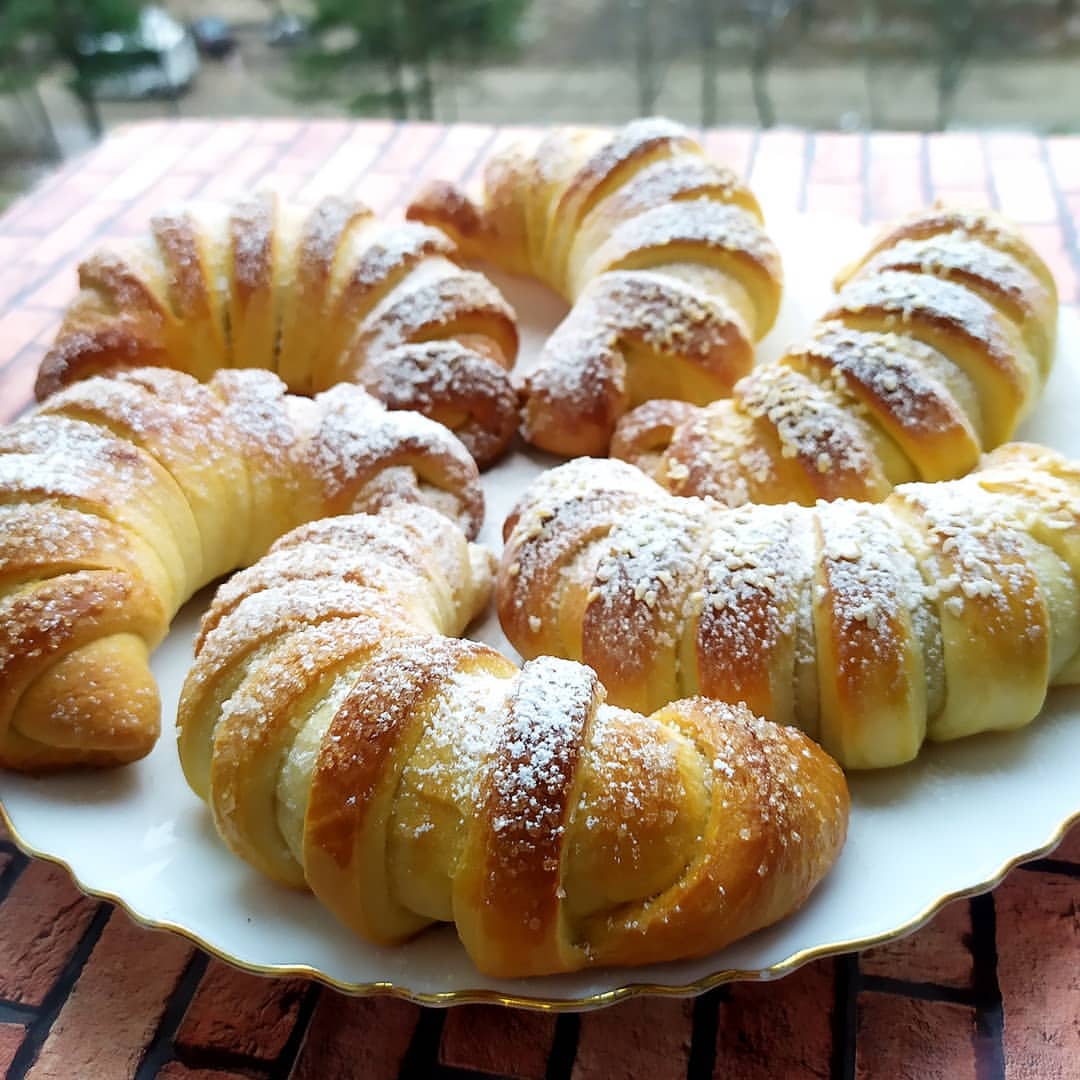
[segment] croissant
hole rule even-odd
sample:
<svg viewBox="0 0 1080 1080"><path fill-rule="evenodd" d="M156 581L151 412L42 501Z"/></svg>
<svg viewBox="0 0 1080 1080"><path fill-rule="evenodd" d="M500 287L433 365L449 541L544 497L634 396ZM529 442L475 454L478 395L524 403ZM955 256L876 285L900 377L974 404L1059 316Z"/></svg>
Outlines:
<svg viewBox="0 0 1080 1080"><path fill-rule="evenodd" d="M516 397L506 373L518 351L514 312L485 277L455 266L453 246L443 232L419 224L382 222L358 200L328 196L309 208L282 204L273 194L261 194L226 205L192 206L155 216L148 236L128 246L101 249L80 264L81 289L39 371L36 388L39 400L84 376L141 365L172 367L206 381L221 368L258 367L274 370L294 393L311 395L341 382L356 382L396 409L416 409L452 428L483 466L503 452L517 426Z"/></svg>
<svg viewBox="0 0 1080 1080"><path fill-rule="evenodd" d="M623 461L581 459L545 474L531 487L507 522L508 539L498 577L498 614L509 639L525 658L548 653L581 660L594 667L617 706L648 710L681 696L697 694L744 703L756 713L781 724L795 723L847 768L897 765L915 757L925 739L944 740L1029 724L1041 710L1048 685L1080 683L1080 466L1044 448L1011 443L989 455L978 472L954 481L898 485L882 503L839 502L727 508L711 500L673 497Z"/></svg>
<svg viewBox="0 0 1080 1080"><path fill-rule="evenodd" d="M518 668L491 648L456 637L485 605L491 589L492 559L449 520L422 506L395 506L376 514L334 518L299 527L219 591L205 619L178 712L179 753L190 787L210 805L218 831L232 851L279 882L308 887L340 920L370 942L399 943L435 922L454 922L467 952L480 970L496 976L529 976L599 965L639 964L710 952L795 910L832 865L845 839L849 797L840 769L806 737L754 718L747 710L701 699L676 702L647 717L610 707L596 675L583 665L544 656Z"/></svg>
<svg viewBox="0 0 1080 1080"><path fill-rule="evenodd" d="M414 413L390 413L357 386L342 385L312 399L287 396L277 376L260 370L218 372L206 385L180 372L150 368L83 381L49 398L37 413L0 431L0 765L28 771L80 765L125 763L149 753L159 733L159 695L147 663L150 650L162 639L175 612L196 590L223 574L256 560L277 537L307 519L413 501L428 503L476 532L483 508L475 464L461 444L443 427Z"/></svg>
<svg viewBox="0 0 1080 1080"><path fill-rule="evenodd" d="M1057 289L1046 265L1013 227L991 213L937 207L890 228L861 260L839 276L840 295L808 341L738 382L730 399L699 408L679 401L652 401L622 419L612 440L611 455L633 462L676 495L709 495L731 505L842 498L879 501L899 482L948 480L974 469L982 452L1008 440L1040 394L1052 363L1057 311Z"/></svg>
<svg viewBox="0 0 1080 1080"><path fill-rule="evenodd" d="M660 396L702 404L730 393L732 385L752 366L754 344L775 321L782 286L779 254L764 231L758 201L731 171L709 162L698 140L683 126L655 118L634 121L614 134L575 128L555 128L531 152L516 145L495 155L485 166L483 204L476 204L454 186L438 182L426 188L408 208L407 216L446 230L466 257L487 260L507 270L538 277L574 305L523 382L523 435L535 445L565 455L606 453L617 418L635 405Z"/></svg>

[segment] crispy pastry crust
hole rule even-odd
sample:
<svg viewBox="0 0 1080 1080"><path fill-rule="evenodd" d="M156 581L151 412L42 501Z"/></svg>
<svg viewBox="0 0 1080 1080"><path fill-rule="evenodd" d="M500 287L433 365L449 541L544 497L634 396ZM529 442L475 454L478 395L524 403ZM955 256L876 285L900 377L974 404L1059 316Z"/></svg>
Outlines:
<svg viewBox="0 0 1080 1080"><path fill-rule="evenodd" d="M635 121L613 134L567 127L553 130L534 149L514 145L494 155L485 166L483 199L478 203L445 181L428 185L411 204L406 216L443 229L466 256L540 278L573 305L570 315L555 331L523 383L523 434L534 445L565 455L606 452L617 419L634 406L660 396L702 404L730 393L735 381L751 369L754 343L771 328L779 305L782 278L779 255L765 233L757 200L731 171L713 164L687 128L655 118Z"/></svg>
<svg viewBox="0 0 1080 1080"><path fill-rule="evenodd" d="M518 348L515 316L491 282L454 264L454 246L443 232L416 223L382 223L362 202L327 196L309 208L287 205L268 193L221 206L192 206L156 215L146 239L97 251L80 265L80 291L42 364L35 387L39 400L88 375L139 366L168 366L207 381L221 368L260 367L275 371L294 393L313 395L343 381L358 382L393 408L415 408L454 429L483 467L503 453L516 425L516 399L507 374Z"/></svg>
<svg viewBox="0 0 1080 1080"><path fill-rule="evenodd" d="M808 341L738 382L730 399L691 409L682 402L654 401L626 415L616 427L611 454L634 463L675 494L711 496L731 505L840 498L879 501L899 482L952 479L974 469L981 453L1009 439L1042 391L1053 357L1057 312L1057 292L1050 271L1014 227L991 213L933 208L887 229L862 259L837 277L837 299Z"/></svg>
<svg viewBox="0 0 1080 1080"><path fill-rule="evenodd" d="M357 386L342 385L311 399L288 396L279 378L262 370L221 371L206 384L168 369L142 369L108 378L90 378L50 397L36 414L0 431L0 765L27 770L129 762L150 752L159 732L159 698L148 667L148 652L164 637L174 613L199 587L263 554L274 539L307 519L410 502L427 502L476 533L484 509L475 464L459 441L440 425L414 413L391 413Z"/></svg>
<svg viewBox="0 0 1080 1080"><path fill-rule="evenodd" d="M445 518L416 505L314 523L279 540L262 562L236 576L219 592L204 623L179 713L179 750L188 781L210 806L220 833L233 852L281 882L310 887L338 918L371 942L398 944L435 921L452 921L476 966L494 976L517 977L573 970L596 964L639 964L710 952L797 909L836 859L847 831L848 794L841 770L803 734L758 720L746 709L700 698L676 702L648 716L610 707L597 676L584 666L544 656L518 668L487 646L456 637L484 605L491 589L491 558Z"/></svg>
<svg viewBox="0 0 1080 1080"><path fill-rule="evenodd" d="M816 738L846 768L891 766L913 759L925 739L943 740L1026 725L1040 713L1048 686L1080 681L1080 469L1049 449L1011 443L993 452L971 476L949 482L901 484L879 505L847 501L726 508L711 500L674 497L622 461L580 459L540 477L511 514L498 581L498 609L506 635L524 657L552 654L583 661L596 669L615 705L646 711L697 692L746 705L772 721L795 724Z"/></svg>

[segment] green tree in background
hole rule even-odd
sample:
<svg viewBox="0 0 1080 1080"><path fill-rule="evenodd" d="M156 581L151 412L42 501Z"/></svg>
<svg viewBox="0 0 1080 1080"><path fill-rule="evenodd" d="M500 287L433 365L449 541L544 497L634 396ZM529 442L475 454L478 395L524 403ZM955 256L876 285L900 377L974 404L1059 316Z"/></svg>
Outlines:
<svg viewBox="0 0 1080 1080"><path fill-rule="evenodd" d="M315 0L310 44L297 53L296 72L299 77L295 92L302 98L341 98L352 113L388 112L401 119L413 115L426 119L434 118L435 96L433 65L439 62L463 62L515 44L517 26L530 0Z"/></svg>
<svg viewBox="0 0 1080 1080"><path fill-rule="evenodd" d="M82 105L88 126L98 136L101 131L101 120L93 94L92 76L87 59L80 50L79 43L84 36L132 30L136 25L141 4L134 0L5 0L0 6L0 63L8 85L35 79L42 66L58 61L65 63L71 69L71 87Z"/></svg>

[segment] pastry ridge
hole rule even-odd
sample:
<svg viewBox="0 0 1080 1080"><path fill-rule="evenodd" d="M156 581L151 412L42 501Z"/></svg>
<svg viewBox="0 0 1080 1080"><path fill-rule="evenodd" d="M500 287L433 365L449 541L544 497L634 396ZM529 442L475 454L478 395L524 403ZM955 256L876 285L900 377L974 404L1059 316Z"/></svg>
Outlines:
<svg viewBox="0 0 1080 1080"><path fill-rule="evenodd" d="M257 369L220 371L204 384L181 372L147 368L78 382L45 400L38 412L0 431L0 765L30 770L133 761L149 752L158 735L160 705L147 660L179 608L200 587L263 554L276 537L309 519L406 502L428 502L475 533L484 512L476 465L460 442L442 426L415 413L390 412L358 386L342 385L311 399L290 396L276 375Z"/></svg>
<svg viewBox="0 0 1080 1080"><path fill-rule="evenodd" d="M79 267L80 291L42 363L35 386L38 400L85 376L138 366L171 367L206 381L219 369L260 367L275 371L294 393L314 395L340 382L355 382L398 409L414 408L454 429L481 465L488 465L504 451L518 424L516 397L507 375L518 350L516 317L491 282L454 264L455 248L444 232L414 222L384 223L357 199L328 195L309 207L287 204L272 193L259 193L222 205L189 205L155 215L146 237L94 251Z"/></svg>
<svg viewBox="0 0 1080 1080"><path fill-rule="evenodd" d="M492 558L448 519L421 505L399 505L378 513L327 519L279 539L261 564L236 574L209 609L178 712L178 748L190 784L209 804L220 834L232 851L276 880L310 889L344 923L375 944L398 944L435 922L453 922L470 957L487 974L519 978L603 964L638 964L706 953L784 916L800 905L839 855L846 831L849 795L840 769L803 734L758 720L746 708L701 698L671 703L648 717L611 707L596 675L582 664L545 656L518 667L487 646L456 637L485 605L492 585Z"/></svg>
<svg viewBox="0 0 1080 1080"><path fill-rule="evenodd" d="M498 610L506 636L525 658L550 653L584 661L596 669L615 705L649 711L669 700L698 693L746 704L759 715L806 730L847 768L883 767L912 760L924 742L1025 726L1040 712L1049 686L1075 683L1080 673L1080 550L1075 539L1080 513L1079 468L1053 451L1025 444L1007 444L986 457L976 472L951 482L899 484L881 504L848 501L727 507L712 500L672 496L631 465L614 460L579 459L543 475L528 490L506 523L506 544L498 578Z"/></svg>
<svg viewBox="0 0 1080 1080"><path fill-rule="evenodd" d="M465 256L538 277L574 305L522 382L523 435L538 447L566 455L605 453L617 420L634 405L660 396L703 403L725 395L753 363L753 345L775 321L783 281L779 254L765 232L757 200L731 171L711 162L690 130L663 118L645 118L612 132L574 128L555 128L532 149L516 144L496 153L485 165L483 199L478 203L445 181L430 184L411 202L406 216L444 229Z"/></svg>
<svg viewBox="0 0 1080 1080"><path fill-rule="evenodd" d="M1058 296L1051 272L1016 227L991 212L933 207L887 228L860 260L837 276L837 298L810 336L773 363L762 365L735 384L730 398L696 408L680 401L652 400L620 419L611 444L612 455L634 463L675 494L710 496L731 505L843 498L879 501L899 482L949 480L974 469L982 453L1010 439L1041 393L1053 358Z"/></svg>

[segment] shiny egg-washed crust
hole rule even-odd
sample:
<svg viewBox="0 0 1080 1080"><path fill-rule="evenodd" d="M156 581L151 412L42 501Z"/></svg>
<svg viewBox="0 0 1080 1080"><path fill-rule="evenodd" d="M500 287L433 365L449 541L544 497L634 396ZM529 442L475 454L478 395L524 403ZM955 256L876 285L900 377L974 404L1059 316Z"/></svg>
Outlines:
<svg viewBox="0 0 1080 1080"><path fill-rule="evenodd" d="M419 410L454 430L483 468L504 451L518 423L516 397L507 373L517 354L516 316L487 278L456 266L454 247L443 232L417 223L386 223L355 199L327 195L310 208L285 204L272 194L258 194L224 205L192 205L154 216L148 236L125 246L113 245L93 253L79 267L81 289L42 364L35 387L39 400L85 376L138 366L168 366L207 381L219 369L257 367L275 371L294 393L312 395L341 382L356 382L394 408Z"/></svg>
<svg viewBox="0 0 1080 1080"><path fill-rule="evenodd" d="M276 538L308 519L411 502L427 503L476 532L484 510L475 462L446 428L415 413L390 412L359 387L343 384L312 399L287 395L279 377L257 369L217 372L206 385L181 372L150 368L82 381L50 397L36 413L0 431L0 765L27 771L129 762L151 751L160 730L160 702L147 660L179 608L199 587L260 557Z"/></svg>
<svg viewBox="0 0 1080 1080"><path fill-rule="evenodd" d="M862 259L837 277L839 295L807 341L737 382L731 398L696 409L680 401L651 401L621 419L611 445L611 454L634 463L675 494L711 496L730 505L845 498L879 502L898 482L950 480L974 468L981 453L1009 439L1040 395L1053 359L1058 297L1050 271L1013 225L988 212L935 207L887 229Z"/></svg>
<svg viewBox="0 0 1080 1080"><path fill-rule="evenodd" d="M523 384L523 435L536 446L565 455L606 453L616 420L635 405L662 396L703 404L726 394L753 363L753 344L773 325L779 304L782 278L779 254L763 230L761 211L754 197L730 170L711 163L690 131L668 120L656 118L634 121L615 133L574 128L554 128L532 150L516 144L496 154L485 164L483 201L478 203L445 181L428 185L410 205L407 216L445 230L465 256L539 278L574 306L553 334Z"/></svg>
<svg viewBox="0 0 1080 1080"><path fill-rule="evenodd" d="M615 705L647 711L689 694L743 702L758 715L806 730L845 767L873 769L914 759L925 739L942 740L1025 726L1039 714L1049 686L1080 683L1080 467L1041 447L1011 443L992 452L976 472L954 481L898 485L881 504L848 501L727 508L711 500L671 496L637 469L617 460L579 459L539 477L507 521L507 540L498 578L498 611L507 637L525 658L553 653L594 667Z"/></svg>
<svg viewBox="0 0 1080 1080"><path fill-rule="evenodd" d="M525 977L603 965L635 965L707 953L793 912L832 866L844 842L850 801L841 770L803 734L756 719L746 708L702 699L679 701L646 716L610 707L597 676L583 665L544 656L518 667L486 646L457 637L487 603L493 559L445 518L416 505L316 522L278 541L265 558L220 589L204 621L179 709L179 753L190 786L210 805L219 833L234 853L280 882L310 889L340 920L370 942L392 946L439 922L453 922L471 959L487 975Z"/></svg>

